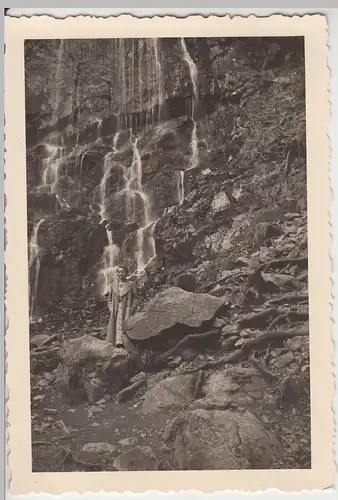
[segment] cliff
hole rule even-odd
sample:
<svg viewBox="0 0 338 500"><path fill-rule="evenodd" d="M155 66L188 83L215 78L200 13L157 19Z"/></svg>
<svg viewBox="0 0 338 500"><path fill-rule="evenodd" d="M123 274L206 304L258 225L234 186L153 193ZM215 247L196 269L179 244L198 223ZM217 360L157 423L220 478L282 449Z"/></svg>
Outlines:
<svg viewBox="0 0 338 500"><path fill-rule="evenodd" d="M236 259L249 256L261 247L257 243L257 222L279 222L283 214L295 212L306 215L306 170L304 62L302 38L245 38L174 39L130 40L27 40L25 50L26 96L27 190L31 317L65 313L65 321L69 321L74 311L92 312L100 303L116 264L126 263L138 285L138 306L142 307L147 300L164 287L184 281L187 273L195 291L207 290L222 272L233 268Z"/></svg>

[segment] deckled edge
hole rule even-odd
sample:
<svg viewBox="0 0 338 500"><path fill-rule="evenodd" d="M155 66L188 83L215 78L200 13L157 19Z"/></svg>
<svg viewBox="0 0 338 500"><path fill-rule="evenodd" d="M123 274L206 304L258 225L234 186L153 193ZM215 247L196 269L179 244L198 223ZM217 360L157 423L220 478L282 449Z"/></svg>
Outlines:
<svg viewBox="0 0 338 500"><path fill-rule="evenodd" d="M214 14L207 15L199 14L188 14L183 16L175 15L138 16L131 14L123 14L102 16L88 15L77 15L60 18L44 14L39 15L14 17L9 15L5 17L5 31L6 29L6 18L11 19L11 22L20 23L28 21L32 19L41 22L53 19L57 23L64 23L71 19L85 20L92 19L99 19L108 21L112 18L128 21L128 19L137 19L141 22L145 20L156 20L171 19L179 22L192 18L199 20L208 20L212 18L236 20L265 19L285 17L292 19L315 17L326 18L326 64L329 75L327 93L329 105L329 123L327 129L327 136L329 140L330 160L327 171L330 181L331 201L328 214L330 229L330 236L331 284L331 296L334 301L334 283L332 274L333 266L333 260L331 256L332 248L332 243L334 239L332 226L332 200L334 192L331 173L332 169L332 153L330 129L332 120L331 103L331 69L329 64L330 44L329 29L326 15L321 13L310 13L291 15L276 12L270 14L257 16L253 14L246 15ZM76 491L65 492L59 495L54 495L49 493L32 491L28 494L20 494L19 497L28 496L47 495L51 497L64 497L70 495L83 496L87 495L96 496L100 495L119 496L125 495L142 496L154 493L164 495L195 493L205 496L220 495L225 493L246 494L260 494L270 492L293 494L309 493L309 490L294 491L281 490L274 488L268 488L264 490L225 490L206 493L196 490L172 490L168 491L148 490L138 493L134 493L127 490L123 493L87 490L81 494ZM10 438L10 400L9 389L6 384L7 362L8 353L6 347L6 336L9 325L6 309L6 291L7 273L6 260L4 260L4 358L4 366L5 378L4 382L5 402L5 479L7 479L7 491L10 492L11 474L9 463L9 458L11 451L9 446ZM7 242L6 211L6 116L4 111L4 252L6 252ZM333 349L332 372L335 382L335 362ZM313 493L331 490L333 487L328 487L323 490L310 490ZM332 408L335 432L336 430L336 419L333 405ZM334 324L333 306L331 303L331 324ZM337 467L334 450L335 436L333 442L333 454L335 466ZM331 339L335 346L333 328L331 328ZM6 43L4 43L4 59L6 59ZM5 99L5 84L4 86L4 103ZM333 398L334 400L334 387L333 389Z"/></svg>

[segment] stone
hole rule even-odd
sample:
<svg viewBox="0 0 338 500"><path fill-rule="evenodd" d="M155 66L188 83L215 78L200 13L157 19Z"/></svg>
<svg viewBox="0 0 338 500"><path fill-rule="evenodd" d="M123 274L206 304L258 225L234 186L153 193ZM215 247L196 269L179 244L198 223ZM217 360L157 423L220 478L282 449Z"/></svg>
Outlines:
<svg viewBox="0 0 338 500"><path fill-rule="evenodd" d="M172 409L178 409L185 406L193 400L195 385L197 377L196 373L186 375L182 374L167 378L155 385L151 390L146 393L142 407L142 411L145 413L153 414L169 408Z"/></svg>
<svg viewBox="0 0 338 500"><path fill-rule="evenodd" d="M221 333L222 336L231 336L239 334L239 330L240 330L239 326L235 324L230 324L223 326Z"/></svg>
<svg viewBox="0 0 338 500"><path fill-rule="evenodd" d="M102 398L105 393L113 394L121 390L124 385L128 380L130 374L128 374L128 353L123 349L117 349L111 344L88 335L65 341L59 352L59 356L61 360L59 374L58 378L62 386L67 397L70 402L78 402L82 400L88 400L92 405Z"/></svg>
<svg viewBox="0 0 338 500"><path fill-rule="evenodd" d="M85 378L83 381L83 387L89 403L94 404L100 400L102 399L105 394L105 388L101 383L99 379L94 377L95 378Z"/></svg>
<svg viewBox="0 0 338 500"><path fill-rule="evenodd" d="M137 440L135 437L126 437L128 438L121 439L119 442L120 445L123 446L134 446L136 444Z"/></svg>
<svg viewBox="0 0 338 500"><path fill-rule="evenodd" d="M213 328L222 328L220 327L224 326L224 320L220 318L214 317L212 321L211 326Z"/></svg>
<svg viewBox="0 0 338 500"><path fill-rule="evenodd" d="M171 332L177 332L178 327L183 326L192 329L199 328L204 323L212 320L215 315L225 307L225 302L223 299L206 294L198 294L187 292L180 288L176 287L170 287L156 295L148 304L142 312L130 317L125 323L125 333L129 339L137 341L150 339L159 336L164 332L169 336Z"/></svg>
<svg viewBox="0 0 338 500"><path fill-rule="evenodd" d="M289 365L294 359L294 357L292 353L290 352L286 353L286 354L276 357L273 362L275 367L278 368L283 368Z"/></svg>
<svg viewBox="0 0 338 500"><path fill-rule="evenodd" d="M146 446L138 446L118 456L114 461L114 466L117 470L122 471L137 471L158 470L158 461L154 453L150 447Z"/></svg>
<svg viewBox="0 0 338 500"><path fill-rule="evenodd" d="M302 343L301 339L298 337L294 337L296 338L290 338L287 340L287 344L288 348L292 351L297 351L301 349Z"/></svg>
<svg viewBox="0 0 338 500"><path fill-rule="evenodd" d="M186 412L177 417L165 428L163 437L166 443L172 443L176 460L180 470L222 470L245 469L267 469L271 467L274 461L282 455L282 448L276 436L264 427L260 420L248 411L216 410L195 409Z"/></svg>
<svg viewBox="0 0 338 500"><path fill-rule="evenodd" d="M224 191L220 191L222 192L217 193L214 198L211 205L214 212L221 212L227 210L231 205L231 203L227 195Z"/></svg>
<svg viewBox="0 0 338 500"><path fill-rule="evenodd" d="M83 447L81 451L85 453L89 453L97 455L111 456L116 452L117 448L117 447L108 443L104 442L96 442L92 443L86 443Z"/></svg>
<svg viewBox="0 0 338 500"><path fill-rule="evenodd" d="M195 276L191 273L184 273L177 278L176 282L176 286L183 289L184 290L190 292L194 292L198 286L198 282Z"/></svg>

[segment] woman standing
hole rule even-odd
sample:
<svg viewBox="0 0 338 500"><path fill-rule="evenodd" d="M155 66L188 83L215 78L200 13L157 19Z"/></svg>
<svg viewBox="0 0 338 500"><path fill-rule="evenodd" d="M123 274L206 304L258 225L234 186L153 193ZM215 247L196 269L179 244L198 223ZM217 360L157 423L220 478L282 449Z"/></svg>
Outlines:
<svg viewBox="0 0 338 500"><path fill-rule="evenodd" d="M117 347L123 347L123 340L122 333L124 321L133 314L133 302L135 295L135 287L134 283L126 278L127 272L126 267L120 266L117 270L117 282L114 282L109 292L108 299L108 307L111 313L107 331L107 335L106 340Z"/></svg>

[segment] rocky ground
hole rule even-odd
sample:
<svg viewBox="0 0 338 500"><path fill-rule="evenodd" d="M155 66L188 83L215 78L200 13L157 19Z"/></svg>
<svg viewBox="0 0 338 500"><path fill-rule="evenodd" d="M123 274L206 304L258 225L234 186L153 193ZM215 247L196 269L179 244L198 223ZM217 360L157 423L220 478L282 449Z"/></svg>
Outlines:
<svg viewBox="0 0 338 500"><path fill-rule="evenodd" d="M252 232L248 232L248 223L238 225L231 266L220 257L182 274L175 288L168 284L127 326L126 351L117 351L102 341L108 313L99 310L96 316L80 318L80 313L74 313L74 318L57 324L51 318L49 330L45 322L33 324L31 340L31 363L33 470L38 471L176 469L286 468L311 468L309 373L309 336L308 321L306 212L276 214L271 210L254 214L251 222ZM156 314L151 328L142 328L150 309Z"/></svg>

